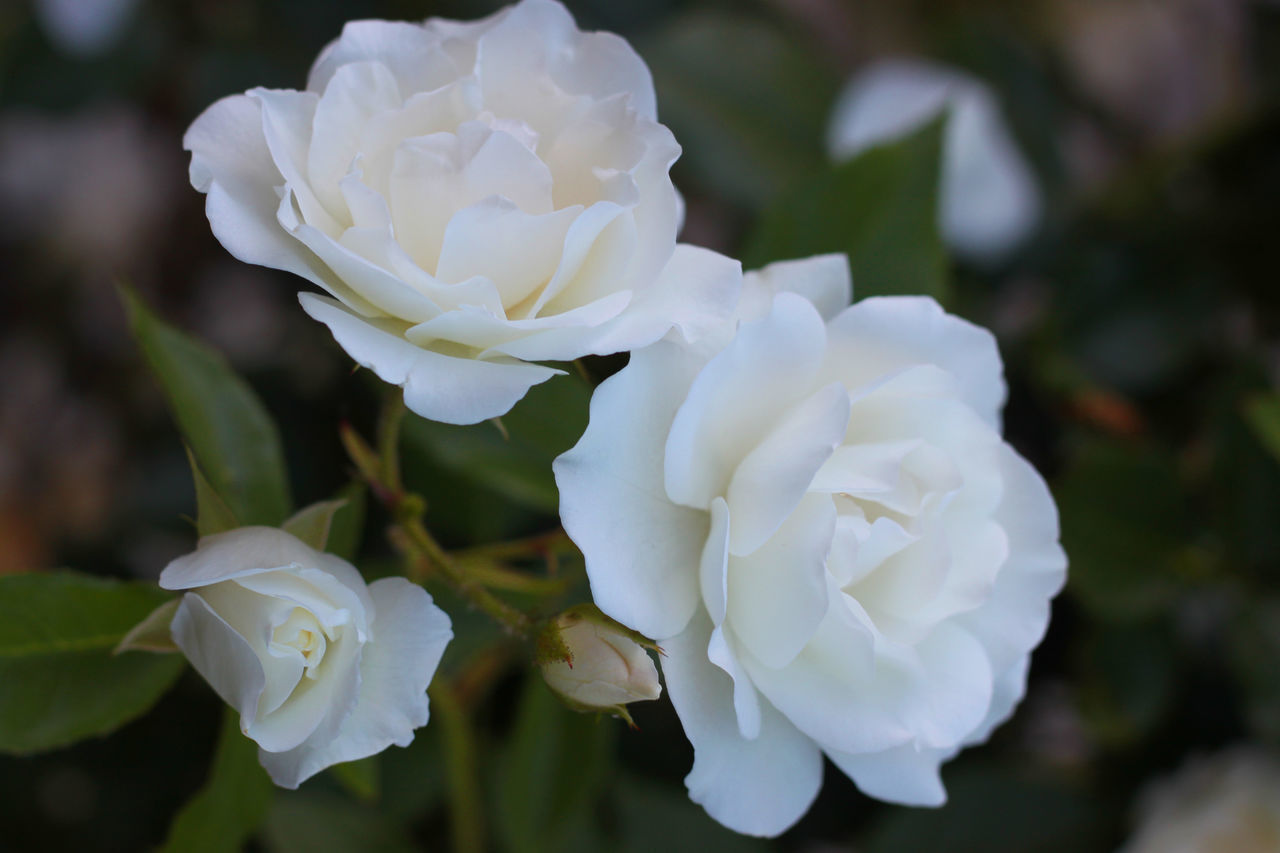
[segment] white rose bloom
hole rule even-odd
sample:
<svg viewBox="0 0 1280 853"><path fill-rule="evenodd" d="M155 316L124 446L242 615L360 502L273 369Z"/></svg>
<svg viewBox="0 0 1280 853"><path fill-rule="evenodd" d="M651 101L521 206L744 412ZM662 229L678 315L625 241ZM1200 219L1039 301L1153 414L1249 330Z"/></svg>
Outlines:
<svg viewBox="0 0 1280 853"><path fill-rule="evenodd" d="M996 96L984 83L964 72L918 60L897 59L881 61L854 75L836 102L828 130L828 147L834 159L847 159L875 145L889 142L916 130L947 108L950 112L943 145L942 180L939 203L939 223L944 239L956 252L982 262L997 260L1018 245L1036 227L1042 207L1039 189L1033 175L1003 121Z"/></svg>
<svg viewBox="0 0 1280 853"><path fill-rule="evenodd" d="M1192 761L1172 778L1164 780L1145 792L1139 807L1140 824L1134 836L1121 853L1274 853L1280 849L1280 765L1275 756L1256 749L1240 747L1222 753Z"/></svg>
<svg viewBox="0 0 1280 853"><path fill-rule="evenodd" d="M643 347L677 326L689 336L733 310L733 263L711 252L675 243L681 204L667 171L681 151L668 129L657 122L649 69L624 40L610 33L581 33L564 7L552 0L526 0L481 21L353 22L316 59L305 91L256 89L218 101L193 123L183 142L192 153L191 184L208 195L206 211L216 238L238 259L297 273L331 295L301 294L304 310L326 325L353 359L405 390L407 406L425 417L451 423L472 423L504 414L528 389L561 371L528 362L567 360Z"/></svg>
<svg viewBox="0 0 1280 853"><path fill-rule="evenodd" d="M407 746L415 729L428 723L427 688L452 633L449 618L422 588L398 576L366 584L355 567L331 554L320 553L281 529L246 527L202 538L196 552L169 563L159 579L162 588L186 591L171 624L172 637L195 668L241 716L241 730L260 746L259 759L277 785L292 788L329 765L370 756L393 744Z"/></svg>
<svg viewBox="0 0 1280 853"><path fill-rule="evenodd" d="M1046 631L1050 599L1063 584L1065 565L1053 501L1039 474L1001 439L999 415L1006 390L993 336L920 297L873 298L849 307L849 273L843 255L773 265L746 278L740 326L691 346L668 339L633 354L630 364L595 390L586 434L555 466L565 529L583 550L595 602L607 615L661 643L667 688L696 754L686 786L713 817L738 832L774 836L804 814L820 788L824 753L868 795L904 804L937 805L945 800L938 767L964 746L982 741L1011 711L1024 692L1029 653Z"/></svg>

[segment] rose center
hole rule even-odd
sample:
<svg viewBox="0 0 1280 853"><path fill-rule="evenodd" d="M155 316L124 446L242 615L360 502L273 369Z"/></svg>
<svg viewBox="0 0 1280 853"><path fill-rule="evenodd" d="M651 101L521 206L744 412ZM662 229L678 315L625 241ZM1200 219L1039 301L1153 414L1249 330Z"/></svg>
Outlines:
<svg viewBox="0 0 1280 853"><path fill-rule="evenodd" d="M316 668L322 663L330 636L311 612L301 607L295 607L287 620L273 630L272 645L285 649L296 650L303 658L306 677L317 678Z"/></svg>

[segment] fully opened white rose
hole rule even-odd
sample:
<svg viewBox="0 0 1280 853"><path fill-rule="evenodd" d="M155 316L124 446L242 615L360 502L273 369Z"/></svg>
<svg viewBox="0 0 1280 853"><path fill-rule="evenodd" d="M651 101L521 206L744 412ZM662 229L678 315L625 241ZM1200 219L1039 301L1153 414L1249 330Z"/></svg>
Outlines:
<svg viewBox="0 0 1280 853"><path fill-rule="evenodd" d="M1046 629L1050 600L1065 579L1054 504L1040 476L1001 438L999 416L1006 388L992 335L917 297L867 299L852 306L845 258L828 256L775 265L746 278L740 327L693 347L668 339L633 354L630 365L596 389L585 436L555 464L565 528L584 552L594 600L610 617L661 642L668 691L696 753L689 792L715 819L740 832L773 836L802 816L820 788L824 753L868 795L906 804L937 805L945 800L938 766L964 746L981 741L1009 714L1024 690L1029 654Z"/></svg>
<svg viewBox="0 0 1280 853"><path fill-rule="evenodd" d="M348 354L387 381L404 386L407 406L427 418L454 423L473 423L505 413L529 388L559 372L531 362L567 360L643 347L677 325L689 335L727 315L735 297L733 263L707 251L675 243L681 204L667 172L681 150L666 127L657 123L651 76L640 57L615 34L579 32L567 10L552 0L526 0L481 21L353 22L317 58L304 91L257 89L218 101L193 123L183 143L192 153L191 182L208 195L206 211L216 238L239 259L296 273L325 289L332 298L302 293L304 310L327 325Z"/></svg>
<svg viewBox="0 0 1280 853"><path fill-rule="evenodd" d="M171 624L174 640L192 664L224 700L240 713L242 731L260 746L260 761L277 784L291 789L329 765L366 757L393 745L406 746L429 718L426 690L452 633L449 618L423 589L400 577L381 579L367 586L355 568L337 557L317 551L286 532L274 528L246 527L202 538L197 551L170 563L160 577L162 588L186 591Z"/></svg>

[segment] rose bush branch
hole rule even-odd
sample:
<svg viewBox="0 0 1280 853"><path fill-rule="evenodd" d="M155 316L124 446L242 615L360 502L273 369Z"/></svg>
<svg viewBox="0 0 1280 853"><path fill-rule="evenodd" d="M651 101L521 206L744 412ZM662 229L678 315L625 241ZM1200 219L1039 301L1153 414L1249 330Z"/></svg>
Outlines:
<svg viewBox="0 0 1280 853"><path fill-rule="evenodd" d="M407 557L407 576L420 583L430 571L438 574L474 606L494 619L516 636L526 636L533 621L528 615L498 598L466 571L465 566L454 559L429 532L423 521L426 505L420 497L404 489L398 463L399 429L406 411L399 392L388 395L378 427L378 452L374 451L349 424L341 427L341 439L357 471L396 520L393 542Z"/></svg>

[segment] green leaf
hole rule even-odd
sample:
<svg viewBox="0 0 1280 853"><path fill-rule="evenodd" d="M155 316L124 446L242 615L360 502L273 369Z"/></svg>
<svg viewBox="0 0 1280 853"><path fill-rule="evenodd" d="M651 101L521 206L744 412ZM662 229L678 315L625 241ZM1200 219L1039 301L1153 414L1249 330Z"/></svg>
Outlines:
<svg viewBox="0 0 1280 853"><path fill-rule="evenodd" d="M231 530L240 526L238 519L223 499L211 486L201 470L190 448L186 447L186 451L195 487L197 508L197 529L199 536L203 537Z"/></svg>
<svg viewBox="0 0 1280 853"><path fill-rule="evenodd" d="M389 822L382 815L366 806L332 794L316 792L286 792L277 797L271 809L262 833L266 848L273 853L413 853L417 849L401 828Z"/></svg>
<svg viewBox="0 0 1280 853"><path fill-rule="evenodd" d="M329 768L330 772L345 789L362 802L373 802L379 798L381 783L378 756L374 755L363 759L336 764Z"/></svg>
<svg viewBox="0 0 1280 853"><path fill-rule="evenodd" d="M331 518L326 551L349 561L354 560L359 548L364 532L367 498L367 491L363 483L353 482L339 491L336 500L341 501L342 505Z"/></svg>
<svg viewBox="0 0 1280 853"><path fill-rule="evenodd" d="M834 71L817 60L807 44L774 24L726 12L701 11L672 20L661 32L637 44L653 73L661 120L672 129L684 151L676 166L681 182L704 186L730 201L755 208L771 200L779 191L821 168L827 159L823 144L827 120L840 83Z"/></svg>
<svg viewBox="0 0 1280 853"><path fill-rule="evenodd" d="M114 648L113 654L119 654L130 651L140 651L166 653L179 651L171 635L171 623L180 603L180 598L175 598L160 605L128 632Z"/></svg>
<svg viewBox="0 0 1280 853"><path fill-rule="evenodd" d="M1151 624L1119 624L1093 623L1085 641L1074 648L1080 709L1092 736L1117 747L1131 743L1152 732L1163 719L1172 701L1177 681L1177 650L1165 626L1159 621Z"/></svg>
<svg viewBox="0 0 1280 853"><path fill-rule="evenodd" d="M1067 590L1095 615L1111 620L1139 620L1162 611L1182 588L1182 543L1189 522L1174 459L1156 448L1098 439L1083 447L1055 489L1061 515L1062 543L1071 561Z"/></svg>
<svg viewBox="0 0 1280 853"><path fill-rule="evenodd" d="M498 764L496 817L499 839L509 853L530 853L560 850L563 834L582 814L591 812L608 768L611 741L618 727L615 722L569 711L556 698L537 674L527 676L513 731Z"/></svg>
<svg viewBox="0 0 1280 853"><path fill-rule="evenodd" d="M175 817L163 849L167 853L231 853L242 849L245 841L255 832L266 816L274 793L274 787L258 761L256 744L240 732L238 714L228 707L224 712L218 743L206 783Z"/></svg>
<svg viewBox="0 0 1280 853"><path fill-rule="evenodd" d="M436 465L490 488L516 503L549 514L557 513L559 501L551 465L556 456L573 446L586 428L591 391L583 381L574 376L563 376L536 386L502 419L510 438L504 438L498 428L490 423L471 426L455 426L437 423L412 415L406 416L403 425L403 440L411 451L427 455Z"/></svg>
<svg viewBox="0 0 1280 853"><path fill-rule="evenodd" d="M946 773L948 800L946 807L934 810L897 808L887 812L858 848L869 853L918 853L922 851L946 851L950 853L1076 853L1082 851L1109 849L1111 842L1108 816L1100 813L1108 804L1106 797L1089 797L1083 792L1037 778L1014 767L989 768L969 767Z"/></svg>
<svg viewBox="0 0 1280 853"><path fill-rule="evenodd" d="M685 791L674 785L659 785L633 777L624 777L617 783L615 795L621 844L616 848L624 853L645 853L659 849L665 853L703 853L710 850L719 853L764 853L772 848L765 841L736 834L717 823L700 807L689 799Z"/></svg>
<svg viewBox="0 0 1280 853"><path fill-rule="evenodd" d="M436 810L445 800L447 771L442 742L444 728L437 719L437 707L432 707L432 724L416 731L412 742L405 748L389 749L379 755L378 768L380 772L378 811L404 823L416 822Z"/></svg>
<svg viewBox="0 0 1280 853"><path fill-rule="evenodd" d="M1280 679L1276 679L1276 661L1280 659L1280 598L1253 596L1244 601L1228 621L1228 663L1242 698L1246 717L1252 736L1274 748L1280 748Z"/></svg>
<svg viewBox="0 0 1280 853"><path fill-rule="evenodd" d="M126 634L169 596L151 584L130 583L61 572L0 576L0 752L26 753L63 746L87 737L105 734L148 710L171 685L185 665L182 657L138 653L115 656L111 652Z"/></svg>
<svg viewBox="0 0 1280 853"><path fill-rule="evenodd" d="M290 501L281 441L275 425L247 383L234 372L219 353L162 322L127 288L121 289L135 339L160 382L180 430L213 490L220 495L243 524L279 525L289 513Z"/></svg>
<svg viewBox="0 0 1280 853"><path fill-rule="evenodd" d="M324 551L327 545L334 516L347 503L343 498L315 503L300 510L283 523L282 529L296 537L318 551Z"/></svg>
<svg viewBox="0 0 1280 853"><path fill-rule="evenodd" d="M944 302L947 289L947 257L937 227L937 202L945 118L940 116L906 138L870 149L812 179L788 193L763 212L743 249L744 268L753 269L775 261L833 252L847 253L851 263L855 298L896 294L925 294Z"/></svg>
<svg viewBox="0 0 1280 853"><path fill-rule="evenodd" d="M1280 461L1280 394L1273 393L1255 394L1247 400L1245 406L1245 417L1258 439L1276 459Z"/></svg>

